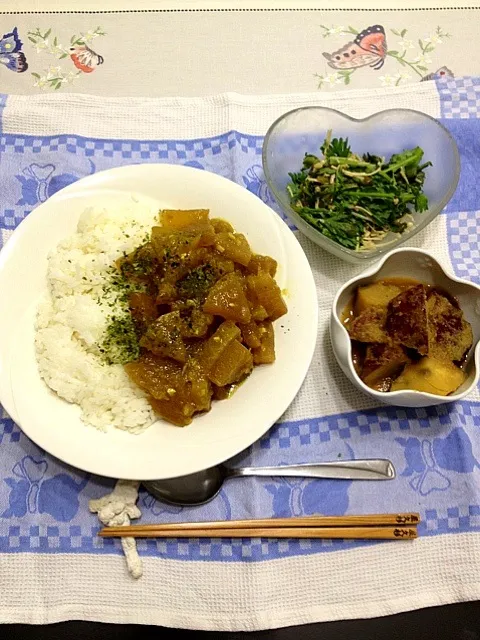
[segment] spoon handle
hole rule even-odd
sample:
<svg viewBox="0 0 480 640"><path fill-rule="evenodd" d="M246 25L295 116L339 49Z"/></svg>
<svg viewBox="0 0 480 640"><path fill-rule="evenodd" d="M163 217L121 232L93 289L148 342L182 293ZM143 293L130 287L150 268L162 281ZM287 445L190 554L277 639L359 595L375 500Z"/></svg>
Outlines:
<svg viewBox="0 0 480 640"><path fill-rule="evenodd" d="M395 478L395 468L389 460L383 459L364 459L366 460L335 461L331 462L302 464L277 467L248 467L228 470L228 477L253 476L288 477L300 477L357 480L390 480Z"/></svg>

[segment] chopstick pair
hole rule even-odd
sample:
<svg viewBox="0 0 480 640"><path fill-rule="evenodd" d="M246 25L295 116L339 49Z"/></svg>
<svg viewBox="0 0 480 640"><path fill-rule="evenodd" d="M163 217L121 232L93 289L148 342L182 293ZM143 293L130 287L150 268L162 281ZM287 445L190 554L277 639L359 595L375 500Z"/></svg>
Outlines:
<svg viewBox="0 0 480 640"><path fill-rule="evenodd" d="M404 540L417 538L417 525L420 521L419 513L400 513L398 514L384 514L341 516L318 516L230 521L137 525L118 527L108 527L101 529L98 535L102 537L167 538L280 538L300 539L304 538L319 539L381 539Z"/></svg>

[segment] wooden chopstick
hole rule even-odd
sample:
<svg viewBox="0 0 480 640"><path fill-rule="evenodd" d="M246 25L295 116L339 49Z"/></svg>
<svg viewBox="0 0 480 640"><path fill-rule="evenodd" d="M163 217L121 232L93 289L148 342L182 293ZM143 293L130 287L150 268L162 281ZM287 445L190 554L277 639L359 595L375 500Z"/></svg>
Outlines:
<svg viewBox="0 0 480 640"><path fill-rule="evenodd" d="M181 528L168 530L146 530L141 527L132 526L113 530L107 527L98 533L102 537L166 538L251 538L330 539L413 539L417 537L417 530L416 526L406 528L389 526L381 527L302 527L294 528L290 527L268 528L255 527L239 529L235 528L213 529L185 529Z"/></svg>
<svg viewBox="0 0 480 640"><path fill-rule="evenodd" d="M278 518L247 520L204 522L157 524L148 524L132 525L129 529L139 530L140 528L146 531L152 530L161 531L184 529L223 529L244 528L299 527L328 527L355 526L414 525L420 523L420 515L416 513L400 513L398 514L377 514L342 516L315 516L288 518ZM107 531L124 531L124 527L111 527Z"/></svg>
<svg viewBox="0 0 480 640"><path fill-rule="evenodd" d="M331 533L338 528L346 534L347 528L361 530L390 526L390 530L399 529L410 529L420 522L420 517L418 513L401 513L397 514L378 514L347 516L314 516L294 518L282 518L230 521L135 525L126 527L108 527L101 530L98 536L105 537L259 537L330 537L323 534L323 529ZM355 537L355 535L333 536L332 537ZM279 535L278 531L285 531L285 535ZM318 535L313 535L315 530ZM402 536L393 535L398 538Z"/></svg>

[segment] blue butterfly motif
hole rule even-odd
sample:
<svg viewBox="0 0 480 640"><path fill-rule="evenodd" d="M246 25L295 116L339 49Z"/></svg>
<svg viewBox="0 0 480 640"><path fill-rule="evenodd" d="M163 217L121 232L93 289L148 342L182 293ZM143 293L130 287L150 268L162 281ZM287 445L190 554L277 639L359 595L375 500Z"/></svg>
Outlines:
<svg viewBox="0 0 480 640"><path fill-rule="evenodd" d="M20 73L24 72L29 68L24 53L21 51L23 44L19 38L17 28L15 27L12 32L3 35L3 36L0 40L0 63L2 64L8 69L14 72Z"/></svg>
<svg viewBox="0 0 480 640"><path fill-rule="evenodd" d="M158 501L150 493L145 493L142 498L141 502L145 508L149 510L154 516L158 516L162 514L177 514L182 513L183 507L166 504Z"/></svg>
<svg viewBox="0 0 480 640"><path fill-rule="evenodd" d="M346 513L349 503L348 490L352 481L334 480L323 480L321 484L315 480L281 478L274 484L268 484L264 487L273 496L272 509L275 517L284 517L320 514L339 515Z"/></svg>
<svg viewBox="0 0 480 640"><path fill-rule="evenodd" d="M258 197L269 206L275 209L280 216L287 224L292 229L296 229L295 225L287 217L276 205L275 201L269 189L263 175L263 168L257 164L251 166L242 177L246 189Z"/></svg>
<svg viewBox="0 0 480 640"><path fill-rule="evenodd" d="M263 171L261 166L257 164L250 167L242 178L245 186L247 189L258 197L264 202L271 205L274 202L263 176Z"/></svg>
<svg viewBox="0 0 480 640"><path fill-rule="evenodd" d="M155 516L160 516L164 514L175 515L181 514L184 509L184 507L172 505L158 501L151 494L142 491L140 494L140 501L143 506ZM216 499L215 504L221 513L218 517L218 519L229 520L231 519L231 509L230 502L226 494L224 489L222 489ZM198 507L201 513L203 511L203 507ZM190 509L195 513L195 506Z"/></svg>
<svg viewBox="0 0 480 640"><path fill-rule="evenodd" d="M454 428L446 438L435 438L431 441L412 437L408 438L395 438L397 442L404 448L406 467L401 475L411 477L409 484L413 490L424 496L428 495L434 491L447 491L451 485L451 478L443 471L451 471L459 473L470 473L479 466L473 454L471 442L464 430L460 428Z"/></svg>
<svg viewBox="0 0 480 640"><path fill-rule="evenodd" d="M15 477L5 477L5 482L10 489L9 506L0 516L4 518L22 517L29 513L47 513L58 521L66 522L71 520L77 513L79 506L78 495L86 486L89 478L88 474L78 482L65 473L60 473L47 479L44 478L48 468L48 462L42 458L30 456L25 456L13 467L12 472Z"/></svg>
<svg viewBox="0 0 480 640"><path fill-rule="evenodd" d="M80 177L70 173L55 174L56 167L52 164L41 165L33 163L22 169L22 173L15 176L21 185L22 193L22 197L17 201L17 205L27 205L34 206L38 203L43 203L56 192L78 180ZM95 164L89 159L90 169L90 175L95 172Z"/></svg>
<svg viewBox="0 0 480 640"><path fill-rule="evenodd" d="M188 161L184 163L184 166L195 168L202 170L206 169L205 168L201 163L195 160L191 160L193 161Z"/></svg>
<svg viewBox="0 0 480 640"><path fill-rule="evenodd" d="M11 490L9 498L9 507L2 515L2 517L9 517L13 516L22 517L28 512L34 514L37 510L37 502L40 483L44 476L48 468L48 463L44 460L30 456L25 456L20 462L16 463L12 470L14 476L20 480L9 477L5 478L5 482L9 486Z"/></svg>

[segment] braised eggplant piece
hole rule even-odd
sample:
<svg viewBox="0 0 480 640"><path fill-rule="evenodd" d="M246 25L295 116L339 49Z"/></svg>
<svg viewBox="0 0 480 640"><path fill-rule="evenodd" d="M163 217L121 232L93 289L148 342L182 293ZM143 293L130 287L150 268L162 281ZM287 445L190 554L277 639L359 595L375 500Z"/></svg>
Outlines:
<svg viewBox="0 0 480 640"><path fill-rule="evenodd" d="M441 295L437 291L432 291L427 300L427 308L429 324L429 340L430 348L429 353L438 360L456 362L461 362L472 345L473 338L471 325L464 319L462 311L446 297Z"/></svg>
<svg viewBox="0 0 480 640"><path fill-rule="evenodd" d="M422 355L426 355L429 349L428 340L428 330L426 300L426 290L422 283L406 290L398 295L389 302L387 310L386 327L388 335L394 344L399 344L414 349Z"/></svg>

